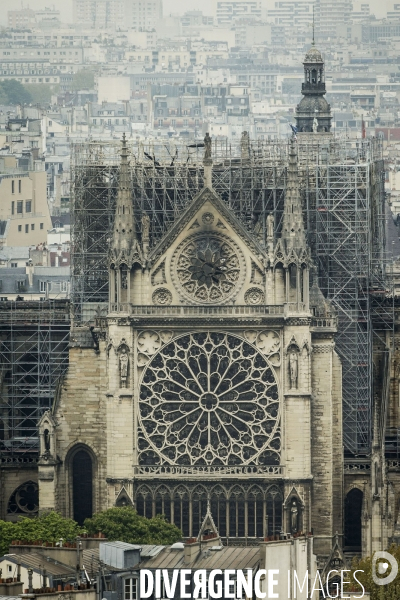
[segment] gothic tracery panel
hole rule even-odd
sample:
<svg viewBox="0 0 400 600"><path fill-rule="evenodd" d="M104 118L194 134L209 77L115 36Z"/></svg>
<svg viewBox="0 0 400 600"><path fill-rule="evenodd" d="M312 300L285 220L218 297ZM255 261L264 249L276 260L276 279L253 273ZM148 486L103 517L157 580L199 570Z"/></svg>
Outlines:
<svg viewBox="0 0 400 600"><path fill-rule="evenodd" d="M245 264L243 255L238 245L223 234L207 233L199 233L191 236L180 244L174 254L172 264L172 275L176 286L189 302L212 304L231 299L243 283L245 270Z"/></svg>
<svg viewBox="0 0 400 600"><path fill-rule="evenodd" d="M149 518L156 515L164 514L168 521L176 524L182 531L185 537L197 536L206 513L209 502L214 522L220 535L232 539L246 537L247 543L249 538L263 538L268 535L277 535L282 529L282 492L279 486L275 484L270 485L249 483L234 484L227 482L223 484L206 484L188 483L182 484L172 481L158 485L139 484L135 497L138 513Z"/></svg>
<svg viewBox="0 0 400 600"><path fill-rule="evenodd" d="M139 414L140 423L139 442L139 465L211 465L215 466L252 465L278 465L280 461L280 418L278 388L275 373L266 358L254 347L241 338L225 333L195 333L185 335L163 346L153 358L144 372L140 391Z"/></svg>

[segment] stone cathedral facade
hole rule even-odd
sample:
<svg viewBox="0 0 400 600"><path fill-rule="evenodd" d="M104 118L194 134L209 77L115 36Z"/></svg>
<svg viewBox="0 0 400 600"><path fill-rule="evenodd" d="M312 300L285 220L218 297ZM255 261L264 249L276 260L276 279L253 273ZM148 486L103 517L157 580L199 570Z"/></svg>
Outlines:
<svg viewBox="0 0 400 600"><path fill-rule="evenodd" d="M108 315L95 330L76 327L72 332L69 369L51 414L46 412L40 422L39 494L41 511L54 509L81 522L94 512L113 506L132 504L147 518L160 513L181 528L185 537L197 536L209 502L218 532L231 543L255 541L282 532L314 532L314 550L321 556L329 556L336 531L342 532L343 482L341 363L335 351L336 316L318 288L304 230L297 169L296 140L291 141L282 232L278 238L272 214L268 219L267 246L260 245L256 230L249 232L211 187L212 157L206 141L204 165L205 185L157 245L149 250L150 219L133 210L130 192L128 150L123 142L114 228L109 257L110 297Z"/></svg>

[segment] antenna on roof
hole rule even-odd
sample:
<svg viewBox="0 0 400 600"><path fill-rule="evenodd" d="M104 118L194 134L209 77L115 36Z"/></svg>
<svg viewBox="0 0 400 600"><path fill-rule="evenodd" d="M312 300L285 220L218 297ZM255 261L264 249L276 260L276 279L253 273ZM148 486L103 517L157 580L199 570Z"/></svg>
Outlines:
<svg viewBox="0 0 400 600"><path fill-rule="evenodd" d="M312 26L313 30L312 42L312 46L315 46L315 6L313 3L313 22Z"/></svg>

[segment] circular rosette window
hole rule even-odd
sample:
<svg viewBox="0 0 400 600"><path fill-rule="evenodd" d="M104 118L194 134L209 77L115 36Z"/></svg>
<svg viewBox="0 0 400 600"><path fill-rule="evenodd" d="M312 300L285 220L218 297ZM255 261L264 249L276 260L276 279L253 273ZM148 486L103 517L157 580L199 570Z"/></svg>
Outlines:
<svg viewBox="0 0 400 600"><path fill-rule="evenodd" d="M244 276L244 257L238 246L231 240L225 236L213 234L196 234L183 242L177 249L173 258L173 264L174 278L182 292L189 301L211 304L229 300L243 282Z"/></svg>
<svg viewBox="0 0 400 600"><path fill-rule="evenodd" d="M154 356L143 375L140 391L140 465L168 464L173 465L277 465L280 461L280 419L278 389L274 371L265 358L254 346L235 336L224 333L196 333L183 336L167 344Z"/></svg>

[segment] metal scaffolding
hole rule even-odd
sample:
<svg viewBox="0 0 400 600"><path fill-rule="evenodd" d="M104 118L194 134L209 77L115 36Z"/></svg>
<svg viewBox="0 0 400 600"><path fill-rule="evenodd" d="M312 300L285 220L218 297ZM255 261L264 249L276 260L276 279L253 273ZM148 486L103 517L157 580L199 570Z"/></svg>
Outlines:
<svg viewBox="0 0 400 600"><path fill-rule="evenodd" d="M21 462L31 461L38 451L38 441L37 424L43 412L51 407L57 386L68 365L68 348L70 327L69 300L52 300L50 301L15 301L1 302L0 333L0 430L1 464L5 466Z"/></svg>
<svg viewBox="0 0 400 600"><path fill-rule="evenodd" d="M328 135L298 134L299 177L309 244L318 272L321 289L337 310L340 324L335 346L343 361L344 437L346 450L354 454L368 452L371 443L372 379L372 356L374 339L377 335L387 344L393 333L393 307L387 274L388 262L385 255L385 205L382 148L380 139L363 140L355 144L347 140ZM71 162L72 182L73 251L72 264L72 303L75 322L89 321L99 307L105 307L108 299L107 251L111 233L118 179L121 146L119 142L91 142L73 145ZM213 141L213 188L249 230L256 230L261 243L266 243L266 216L272 212L275 218L276 234L280 233L285 191L289 144L285 141L253 141L243 140L235 144L217 140ZM143 210L149 215L151 223L151 245L155 245L203 186L203 147L179 141L154 141L150 143L130 142L130 161L133 203L138 215Z"/></svg>

